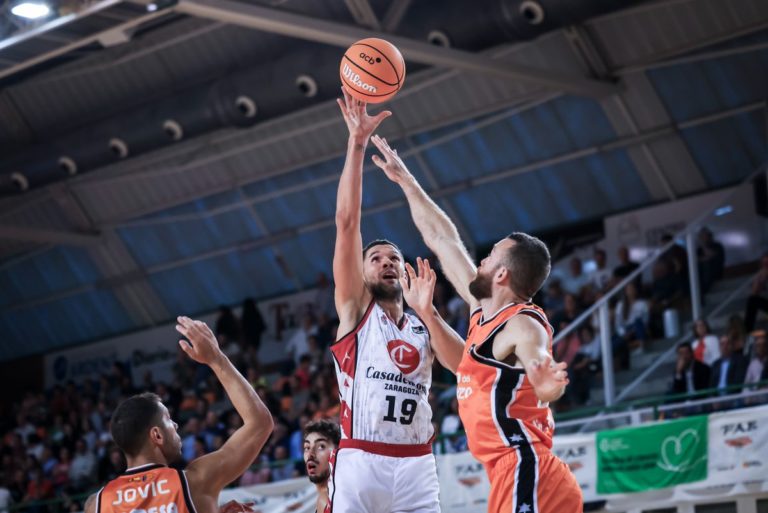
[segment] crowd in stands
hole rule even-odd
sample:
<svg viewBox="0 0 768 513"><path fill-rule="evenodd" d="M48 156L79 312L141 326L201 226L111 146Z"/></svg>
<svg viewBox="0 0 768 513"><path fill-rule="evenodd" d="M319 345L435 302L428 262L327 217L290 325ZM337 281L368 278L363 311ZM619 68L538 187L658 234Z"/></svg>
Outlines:
<svg viewBox="0 0 768 513"><path fill-rule="evenodd" d="M768 380L768 347L766 343L766 332L762 330L752 332L749 337L750 345L745 347L743 334L737 334L731 331L719 337L710 334L703 320L699 320L696 325L693 342L682 342L677 349L677 359L671 393L676 394L688 394L709 389L717 389L717 394L737 393L744 387Z"/></svg>
<svg viewBox="0 0 768 513"><path fill-rule="evenodd" d="M757 383L768 381L768 343L765 329L755 330L758 309L766 310L765 306L768 302L765 294L768 281L768 254L762 256L760 269L752 283L751 294L748 299L744 319L738 315L731 316L726 330L720 337L714 334L705 319L698 319L693 326L693 336L691 341L679 344L673 382L670 392L674 394L688 394L708 389L717 389L717 394L734 393Z"/></svg>
<svg viewBox="0 0 768 513"><path fill-rule="evenodd" d="M11 506L35 513L81 511L87 494L125 470L125 460L111 439L109 429L111 413L120 401L138 392L151 391L159 395L177 423L182 441L182 466L193 459L218 448L240 426L241 420L226 398L222 388L208 367L196 364L179 350L171 382L160 382L149 373L135 381L130 368L120 363L114 364L110 372L79 384L71 382L44 392L27 392L14 407L15 417L0 420L0 513ZM321 277L316 300L300 312L293 312L281 328L286 357L284 361L270 366L263 366L257 356L266 325L253 300L245 300L239 317L228 307L221 307L214 329L222 349L252 385L274 416L275 426L273 433L252 467L234 484L242 486L281 480L304 475L302 430L309 421L324 418L337 419L339 410L337 381L328 345L337 337L337 321L333 315L333 292L326 279ZM456 404L447 399L439 405L438 394L446 388L437 383L429 397L433 409L436 433L461 431ZM457 330L466 334L468 313L466 306L448 293L449 289L442 282L435 290L435 304ZM457 436L437 445L439 451L467 450L464 436ZM435 364L435 379L445 382L451 375ZM53 504L45 503L54 498L63 499Z"/></svg>
<svg viewBox="0 0 768 513"><path fill-rule="evenodd" d="M613 367L615 371L630 369L633 355L642 354L654 340L665 338L664 314L669 311L679 314L690 311L690 288L687 250L669 235L662 235L659 246L671 245L651 266L650 280L645 281L642 272L624 286L624 290L609 301ZM704 377L699 369L696 379L685 381L673 380L669 392L681 391L685 392L743 382L748 364L753 366L749 376L752 384L763 371L762 363L765 359L758 332L752 333L758 310L768 311L768 256L764 256L760 272L755 279L745 315L745 321L738 315L733 317L726 333L733 356L723 356L720 362L722 341L713 335L704 342L694 342L695 362L712 367L712 374ZM639 263L631 260L628 248L622 246L617 253L617 264L611 269L604 249L595 248L593 258L594 264L588 273L580 258L572 257L567 272L550 279L537 302L543 306L556 332L565 330L586 310L639 267ZM599 332L599 318L596 312L568 334L554 349L555 360L568 362L570 383L565 397L554 406L560 411L592 403L590 391L602 372L602 359ZM705 226L698 234L696 254L700 289L705 294L723 275L725 264L725 248ZM686 361L686 370L693 360L680 356L678 368ZM696 323L697 333L708 328L705 321ZM742 363L739 354L754 364ZM721 378L721 367L728 376ZM680 353L688 350L681 346Z"/></svg>
<svg viewBox="0 0 768 513"><path fill-rule="evenodd" d="M136 383L129 368L119 363L98 379L56 387L45 392L27 392L15 406L15 418L0 419L0 513L11 504L21 504L34 513L82 509L84 495L124 471L125 461L108 434L111 412L121 400L143 390L158 393L181 428L183 463L220 447L241 422L209 368L194 363L180 351L171 382L159 382L149 373ZM295 312L283 331L285 361L270 367L263 366L257 356L266 325L253 299L245 301L239 318L230 308L222 307L214 328L222 348L255 389L275 417L275 430L254 464L235 484L244 485L271 482L302 475L302 430L308 421L339 416L338 389L329 346L337 335L332 286L325 276L319 277L317 299L300 312ZM747 327L735 319L726 335L719 338L711 334L705 321L696 322L694 342L680 345L672 392L684 392L764 380L768 371L765 332L752 337L747 348L746 328L753 328L755 312L768 304L765 294L768 281L768 256L764 258L747 311ZM618 369L629 367L632 354L641 352L651 338L663 336L662 312L670 307L684 308L688 295L686 251L675 245L654 264L650 283L644 283L640 275L629 283L611 307L614 365ZM544 307L556 331L564 330L587 308L638 267L624 247L618 251L618 264L610 268L606 253L599 248L594 251L594 269L587 273L579 258L571 259L567 274L551 279L535 301ZM589 403L591 384L603 368L596 316L592 316L555 347L555 359L569 363L570 385L559 407L566 408ZM467 450L452 387L456 378L436 364L429 401L433 408L435 433L445 435L436 448L437 453ZM459 335L467 335L469 310L442 277L436 285L434 305ZM705 229L700 236L699 261L703 289L723 275L724 249ZM64 498L53 507L35 502L54 498Z"/></svg>
<svg viewBox="0 0 768 513"><path fill-rule="evenodd" d="M737 393L744 388L768 380L768 348L765 329L755 330L758 309L766 310L766 285L768 281L768 253L761 257L760 269L752 281L751 294L748 299L744 318L737 314L730 317L725 331L719 336L713 333L706 319L698 319L693 325L693 335L691 341L679 344L677 351L677 359L670 394L688 394L705 390L717 389L717 394Z"/></svg>

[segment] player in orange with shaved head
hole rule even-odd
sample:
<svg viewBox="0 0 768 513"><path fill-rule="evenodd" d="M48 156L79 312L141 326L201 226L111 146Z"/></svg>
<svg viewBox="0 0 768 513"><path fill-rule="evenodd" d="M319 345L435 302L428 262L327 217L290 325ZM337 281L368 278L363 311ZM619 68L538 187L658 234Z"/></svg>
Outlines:
<svg viewBox="0 0 768 513"><path fill-rule="evenodd" d="M469 303L471 314L466 343L448 343L460 338L441 318L432 304L434 273L427 262L419 260L419 272L407 267L410 281L402 280L404 294L429 331L435 345L443 348L440 361L456 374L459 413L467 435L470 451L485 466L491 485L488 512L539 513L574 513L582 511L583 501L581 490L569 468L551 452L554 424L549 404L563 395L568 381L564 363L554 364L551 354L553 331L544 312L530 301L550 273L550 256L546 245L535 237L517 232L497 242L490 253L476 268L450 219L426 194L395 151L381 137L373 136L372 141L385 157L373 156L374 163L404 191L415 223L428 247L437 255L446 276L463 299Z"/></svg>

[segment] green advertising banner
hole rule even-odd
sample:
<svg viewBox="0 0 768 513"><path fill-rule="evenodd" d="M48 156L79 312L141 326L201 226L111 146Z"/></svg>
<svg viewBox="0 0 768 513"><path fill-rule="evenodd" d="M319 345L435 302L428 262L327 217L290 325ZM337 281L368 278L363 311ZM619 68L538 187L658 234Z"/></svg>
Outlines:
<svg viewBox="0 0 768 513"><path fill-rule="evenodd" d="M642 427L621 429L601 432L597 433L597 491L601 494L636 492L662 488L702 480L707 477L708 423L707 416L698 416Z"/></svg>

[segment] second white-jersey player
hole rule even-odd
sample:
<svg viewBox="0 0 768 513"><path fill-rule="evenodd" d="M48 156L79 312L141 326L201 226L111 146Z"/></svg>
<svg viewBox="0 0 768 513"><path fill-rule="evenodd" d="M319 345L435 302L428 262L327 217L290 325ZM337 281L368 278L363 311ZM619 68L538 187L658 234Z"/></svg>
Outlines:
<svg viewBox="0 0 768 513"><path fill-rule="evenodd" d="M404 313L403 304L404 262L400 250L390 241L378 240L363 248L361 230L362 178L365 148L374 130L390 113L386 111L374 116L368 116L365 103L353 99L347 93L339 104L349 132L347 155L338 190L336 216L336 240L333 264L336 309L339 317L339 338L332 347L341 397L340 422L343 437L332 460L328 513L430 513L439 512L438 483L435 461L431 448L433 432L428 398L433 357L441 358L439 342L430 341L428 332L418 318Z"/></svg>

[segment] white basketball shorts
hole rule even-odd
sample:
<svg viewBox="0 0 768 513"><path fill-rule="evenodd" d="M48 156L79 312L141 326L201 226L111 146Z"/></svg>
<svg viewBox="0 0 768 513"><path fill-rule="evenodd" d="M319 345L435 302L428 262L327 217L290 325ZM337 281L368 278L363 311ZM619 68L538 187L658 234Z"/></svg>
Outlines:
<svg viewBox="0 0 768 513"><path fill-rule="evenodd" d="M434 454L406 457L377 454L354 448L342 448L337 450L333 460L329 485L330 512L336 513L440 513L439 487Z"/></svg>

